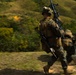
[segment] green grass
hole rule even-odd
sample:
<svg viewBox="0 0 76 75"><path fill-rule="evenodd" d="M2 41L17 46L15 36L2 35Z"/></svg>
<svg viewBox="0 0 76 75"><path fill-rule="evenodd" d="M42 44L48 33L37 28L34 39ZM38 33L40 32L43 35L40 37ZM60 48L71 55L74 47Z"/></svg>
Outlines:
<svg viewBox="0 0 76 75"><path fill-rule="evenodd" d="M45 55L44 51L43 53L41 52L42 53L38 52L39 53L35 52L37 53L33 52L26 52L14 53L16 52L10 53L6 52L4 53L0 53L0 61L1 59L0 64L0 69L8 68L17 69L31 69L31 67L33 71L34 70L39 69L37 68L41 66L41 65L37 63L42 63L38 60L37 59L40 55L44 53Z"/></svg>
<svg viewBox="0 0 76 75"><path fill-rule="evenodd" d="M44 75L43 72L43 66L46 65L47 62L50 58L50 54L46 54L45 52L14 52L10 53L6 52L2 53L4 52L0 52L0 75ZM61 75L63 75L63 73L61 68L61 66L59 70L61 71ZM58 61L55 65L59 64L59 63ZM75 75L76 73L76 72L72 74L73 75ZM53 67L56 68L56 67L57 66ZM53 74L56 75L58 74Z"/></svg>
<svg viewBox="0 0 76 75"><path fill-rule="evenodd" d="M42 62L39 60L37 59L43 54L47 54L43 52L23 52L15 53L17 52L9 53L8 52L2 53L1 51L0 56L0 75L31 75L29 74L37 71L39 71L39 74L42 70L42 68L44 64L44 62Z"/></svg>

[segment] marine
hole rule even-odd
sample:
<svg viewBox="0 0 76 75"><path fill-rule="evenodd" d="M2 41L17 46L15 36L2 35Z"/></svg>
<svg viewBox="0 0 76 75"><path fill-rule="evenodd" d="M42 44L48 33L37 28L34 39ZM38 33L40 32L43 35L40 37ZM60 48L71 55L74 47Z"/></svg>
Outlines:
<svg viewBox="0 0 76 75"><path fill-rule="evenodd" d="M50 59L47 63L47 65L43 67L44 71L46 75L49 73L49 69L55 62L59 57L62 67L63 70L65 75L67 75L67 62L64 49L63 46L61 37L61 33L59 27L57 23L55 23L54 19L53 21L51 17L52 13L51 9L48 7L43 7L43 11L42 12L43 18L40 22L39 29L40 32L44 34L43 35L47 38L48 43L49 42L51 49L52 47L55 51L56 58L53 54ZM44 42L42 38L41 40L42 45L42 49L48 53L50 52L50 51Z"/></svg>
<svg viewBox="0 0 76 75"><path fill-rule="evenodd" d="M73 35L71 30L67 29L66 29L64 33L64 38L62 39L62 43L64 48L66 51L67 55L66 55L68 66L70 62L71 64L71 60L72 61L74 56L76 55L75 47L75 43L76 39L75 41L75 36ZM72 56L73 56L73 57L72 58Z"/></svg>

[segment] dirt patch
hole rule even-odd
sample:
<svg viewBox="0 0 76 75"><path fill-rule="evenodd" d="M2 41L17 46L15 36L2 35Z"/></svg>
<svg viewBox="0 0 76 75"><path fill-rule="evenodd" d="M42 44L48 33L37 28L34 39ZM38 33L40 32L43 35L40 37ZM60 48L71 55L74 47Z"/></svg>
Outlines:
<svg viewBox="0 0 76 75"><path fill-rule="evenodd" d="M61 65L54 65L50 68L49 72L54 74L55 73L63 73L63 69L62 69ZM73 74L70 75L74 75L76 74L76 67L75 65L69 65L68 68L68 72ZM75 73L75 74L74 74L74 73Z"/></svg>
<svg viewBox="0 0 76 75"><path fill-rule="evenodd" d="M72 72L76 72L76 67L71 65L68 66L68 71L74 73Z"/></svg>

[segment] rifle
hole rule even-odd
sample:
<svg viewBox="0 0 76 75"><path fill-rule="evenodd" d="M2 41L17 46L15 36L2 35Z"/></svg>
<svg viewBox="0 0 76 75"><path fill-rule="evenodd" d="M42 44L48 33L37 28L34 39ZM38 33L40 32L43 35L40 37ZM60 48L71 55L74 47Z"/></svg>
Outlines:
<svg viewBox="0 0 76 75"><path fill-rule="evenodd" d="M56 6L58 6L58 4L54 4L52 0L50 0L50 4L51 3L49 7L53 10L53 14L54 14L53 20L57 23L60 29L63 29L61 25L63 23L59 20L58 16L59 18L59 14L56 10Z"/></svg>
<svg viewBox="0 0 76 75"><path fill-rule="evenodd" d="M49 42L45 36L44 37L43 33L39 32L39 33L41 37L41 38L46 45L47 47L53 55L57 58L57 57L54 52L56 51L52 48L51 47Z"/></svg>
<svg viewBox="0 0 76 75"><path fill-rule="evenodd" d="M52 48L51 47L49 42L42 32L38 30L38 27L36 27L35 30L38 34L39 33L41 38L46 45L47 47L53 55L57 58L57 57L54 52L56 51Z"/></svg>

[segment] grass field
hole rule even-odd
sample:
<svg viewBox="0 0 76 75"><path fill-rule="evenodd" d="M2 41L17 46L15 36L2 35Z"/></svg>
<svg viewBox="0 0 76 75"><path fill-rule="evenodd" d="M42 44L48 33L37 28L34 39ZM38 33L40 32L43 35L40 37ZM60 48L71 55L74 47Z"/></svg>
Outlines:
<svg viewBox="0 0 76 75"><path fill-rule="evenodd" d="M0 52L0 75L44 75L43 70L43 66L46 65L47 62L50 58L50 54L46 54L45 52L11 52L13 53L4 52L6 53ZM52 73L49 75L64 75L63 72L63 70L62 69L59 61L57 61L51 68L50 72ZM76 65L74 65L72 64L69 68L69 70L73 73L70 75L76 75Z"/></svg>

